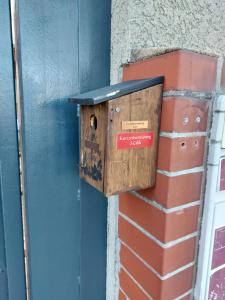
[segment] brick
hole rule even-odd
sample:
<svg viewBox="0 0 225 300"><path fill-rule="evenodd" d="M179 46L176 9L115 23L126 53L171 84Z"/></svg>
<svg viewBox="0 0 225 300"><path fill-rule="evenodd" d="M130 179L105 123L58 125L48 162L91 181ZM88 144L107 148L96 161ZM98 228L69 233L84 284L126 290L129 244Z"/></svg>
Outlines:
<svg viewBox="0 0 225 300"><path fill-rule="evenodd" d="M149 300L150 298L146 296L146 295L138 286L126 272L122 269L121 268L119 275L120 285L125 292L127 296L128 296L130 300ZM123 299L122 297L121 300Z"/></svg>
<svg viewBox="0 0 225 300"><path fill-rule="evenodd" d="M204 154L205 142L205 137L195 137L175 138L173 139L165 137L160 137L159 141L158 160L158 168L162 170L173 171L178 171L195 167L203 165Z"/></svg>
<svg viewBox="0 0 225 300"><path fill-rule="evenodd" d="M162 280L158 277L140 260L126 247L122 245L120 255L121 259L121 263L126 269L138 282L151 297L156 300L171 300L183 294L190 289L191 289L193 276L193 267L184 270L169 278L164 280Z"/></svg>
<svg viewBox="0 0 225 300"><path fill-rule="evenodd" d="M124 66L123 73L123 81L136 79L140 79L163 75L165 76L164 90L183 90L202 91L209 92L215 90L216 71L217 59L206 55L199 54L186 50L179 50L153 57L149 59Z"/></svg>
<svg viewBox="0 0 225 300"><path fill-rule="evenodd" d="M165 242L167 242L197 231L198 229L199 206L193 206L195 207L190 207L167 215L167 221L165 231Z"/></svg>
<svg viewBox="0 0 225 300"><path fill-rule="evenodd" d="M198 222L199 206L190 207L168 214L129 193L120 194L119 208L121 212L139 225L162 242L166 243L170 241L175 240L181 237L197 231Z"/></svg>
<svg viewBox="0 0 225 300"><path fill-rule="evenodd" d="M168 243L198 230L199 205L190 207L171 213L159 209L147 202L148 198L160 204L166 208L172 208L201 199L202 172L191 174L187 174L171 177L158 173L156 177L156 184L154 188L138 191L142 196L146 197L146 202L129 193L120 194L119 210L142 228L145 233L130 223L120 215L119 220L119 236L122 242L120 255L121 263L151 297L155 300L170 300L180 297L192 288L193 266L169 278L162 280L153 272L152 268L162 276L174 271L179 268L195 260L196 238L191 238L168 248L164 248L148 236L147 232L163 243ZM183 90L209 92L215 91L216 69L217 59L185 50L178 50L125 66L123 70L123 80L140 79L161 75L165 75L164 91L175 90ZM160 128L161 132L181 133L194 132L206 132L210 103L206 100L199 100L189 97L173 96L163 98L161 121ZM204 161L205 137L194 137L176 138L160 137L158 156L158 169L174 172L201 166ZM122 283L127 286L131 282L138 292L142 291L125 271L127 280ZM130 290L129 299L143 299L134 290ZM225 65L222 72L221 88L225 90ZM192 295L182 297L183 300L191 299ZM141 259L129 250L126 245L136 253Z"/></svg>
<svg viewBox="0 0 225 300"><path fill-rule="evenodd" d="M184 296L186 297L179 299L182 300L191 300L192 299L192 295L187 295L189 296Z"/></svg>
<svg viewBox="0 0 225 300"><path fill-rule="evenodd" d="M158 272L161 275L165 275L193 261L194 261L195 250L196 238L192 238L178 244L172 247L168 248L163 248L125 220L121 217L119 217L119 236L121 240L133 250Z"/></svg>
<svg viewBox="0 0 225 300"><path fill-rule="evenodd" d="M126 300L126 296L124 294L120 289L119 291L119 300Z"/></svg>
<svg viewBox="0 0 225 300"><path fill-rule="evenodd" d="M189 202L192 202L200 199L201 195L202 172L198 172L200 173L195 173L182 175L171 177L158 173L157 172L156 179L156 185L152 188L139 191L140 194L146 197L159 203L165 207L170 208L185 204Z"/></svg>
<svg viewBox="0 0 225 300"><path fill-rule="evenodd" d="M206 131L207 127L207 123L209 106L209 102L204 100L193 100L192 98L178 97L164 97L162 106L161 125L161 131L178 132L194 132L198 131L202 132Z"/></svg>
<svg viewBox="0 0 225 300"><path fill-rule="evenodd" d="M169 299L174 300L175 294L180 296L191 289L193 281L194 267L191 267L187 269L168 279L164 281L163 282L161 290L161 296L160 300L165 300ZM178 285L179 287L176 286Z"/></svg>

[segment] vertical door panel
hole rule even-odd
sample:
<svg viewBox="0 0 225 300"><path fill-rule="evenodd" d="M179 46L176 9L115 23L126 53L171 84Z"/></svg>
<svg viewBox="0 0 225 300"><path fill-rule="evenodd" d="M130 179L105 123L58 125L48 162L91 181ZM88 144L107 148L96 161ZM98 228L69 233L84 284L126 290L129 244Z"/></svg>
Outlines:
<svg viewBox="0 0 225 300"><path fill-rule="evenodd" d="M1 183L0 185L0 299L4 300L8 300L8 295L7 276L7 270L5 252L5 248L4 229L3 217L2 208L2 194Z"/></svg>
<svg viewBox="0 0 225 300"><path fill-rule="evenodd" d="M106 254L106 236L107 202L103 196L85 183L80 184L79 173L79 126L76 107L68 103L68 97L77 92L95 88L109 83L110 15L110 1L98 0L94 1L88 0L56 0L19 0L23 97L25 170L26 178L26 193L29 239L31 294L33 300L59 300L64 299L105 300ZM79 283L81 279L81 294L79 294ZM81 190L81 208L80 205L80 188Z"/></svg>
<svg viewBox="0 0 225 300"><path fill-rule="evenodd" d="M15 105L12 58L12 49L10 25L9 1L1 1L0 4L0 300L26 300L25 287L23 242L22 231L22 223L20 198L19 179L18 156Z"/></svg>
<svg viewBox="0 0 225 300"><path fill-rule="evenodd" d="M106 261L107 227L107 199L98 191L83 181L81 183L81 229L82 233L81 240L81 300L106 300L105 290L106 284ZM110 35L111 13L111 0L80 0L80 8L79 12L80 16L79 37L79 49L80 87L82 92L97 88L109 84L110 56Z"/></svg>
<svg viewBox="0 0 225 300"><path fill-rule="evenodd" d="M32 300L74 300L79 299L79 265L80 243L80 204L77 195L79 185L78 164L78 121L76 107L68 103L68 97L78 91L78 12L76 0L21 0L19 3L22 73L24 128L24 138L27 212L28 218L30 269L31 295Z"/></svg>

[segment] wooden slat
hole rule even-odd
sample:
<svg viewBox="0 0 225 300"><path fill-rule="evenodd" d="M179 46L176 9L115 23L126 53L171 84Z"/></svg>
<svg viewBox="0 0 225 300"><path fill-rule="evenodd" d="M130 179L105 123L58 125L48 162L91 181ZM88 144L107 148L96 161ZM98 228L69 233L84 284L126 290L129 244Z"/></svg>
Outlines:
<svg viewBox="0 0 225 300"><path fill-rule="evenodd" d="M108 110L108 118L109 122L108 126L106 152L106 163L104 189L105 194L109 195L124 191L136 189L141 189L154 186L155 182L156 165L157 155L158 135L161 106L161 100L162 84L143 90L118 98L118 100L111 100L107 102ZM153 132L154 134L153 144L151 147L122 149L117 149L117 135L125 132ZM122 121L148 121L148 129L142 129L122 130Z"/></svg>
<svg viewBox="0 0 225 300"><path fill-rule="evenodd" d="M81 142L80 153L81 157L80 159L81 165L80 172L81 178L83 178L90 184L95 187L100 191L103 191L104 167L105 144L106 128L106 103L93 106L81 106ZM96 130L91 126L90 122L91 116L95 116L97 121L97 126Z"/></svg>

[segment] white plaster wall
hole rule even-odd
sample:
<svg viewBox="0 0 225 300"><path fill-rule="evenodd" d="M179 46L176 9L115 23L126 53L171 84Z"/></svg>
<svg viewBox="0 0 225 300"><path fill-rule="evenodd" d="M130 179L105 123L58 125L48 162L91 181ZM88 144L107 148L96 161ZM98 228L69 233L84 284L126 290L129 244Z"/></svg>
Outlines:
<svg viewBox="0 0 225 300"><path fill-rule="evenodd" d="M121 80L121 73L120 66L127 62L149 56L156 52L176 48L184 48L210 54L224 55L225 51L225 0L112 0L112 29L111 64L111 78L112 84Z"/></svg>
<svg viewBox="0 0 225 300"><path fill-rule="evenodd" d="M182 48L193 50L202 53L221 56L225 56L225 0L112 0L111 59L111 83L115 83L121 81L122 70L121 65L131 61L134 61L173 49ZM107 270L107 300L118 300L118 291L119 245L117 228L118 208L118 200L115 196L114 201L109 200L108 217L108 254L107 259L108 263Z"/></svg>

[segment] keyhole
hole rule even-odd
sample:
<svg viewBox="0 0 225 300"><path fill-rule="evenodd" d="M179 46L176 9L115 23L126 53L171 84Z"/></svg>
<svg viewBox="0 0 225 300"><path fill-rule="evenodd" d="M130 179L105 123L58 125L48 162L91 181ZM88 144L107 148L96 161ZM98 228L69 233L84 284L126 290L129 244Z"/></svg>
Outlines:
<svg viewBox="0 0 225 300"><path fill-rule="evenodd" d="M95 115L91 115L90 120L90 124L91 128L92 128L96 130L97 128L97 119Z"/></svg>

